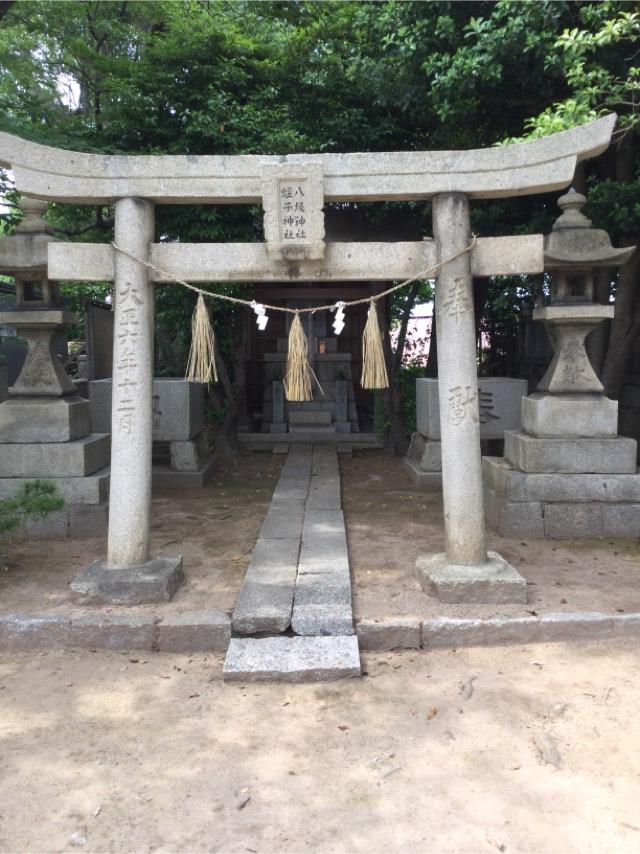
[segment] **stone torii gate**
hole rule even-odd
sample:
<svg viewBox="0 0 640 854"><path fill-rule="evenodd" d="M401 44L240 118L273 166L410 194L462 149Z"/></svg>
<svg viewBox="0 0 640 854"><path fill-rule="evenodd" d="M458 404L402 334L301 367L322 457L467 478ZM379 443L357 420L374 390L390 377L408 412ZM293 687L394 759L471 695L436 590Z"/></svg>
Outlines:
<svg viewBox="0 0 640 854"><path fill-rule="evenodd" d="M612 114L587 125L535 141L501 148L459 151L322 154L275 156L109 156L72 152L35 144L0 132L0 165L12 169L19 193L40 199L88 205L115 204L115 243L130 255L117 252L109 245L50 243L48 253L50 279L115 281L115 304L110 511L107 557L93 564L72 583L73 598L84 603L141 603L170 599L183 578L181 558L149 556L151 479L154 285L164 276L139 262L148 262L168 273L167 277L200 282L398 280L417 276L424 270L461 252L470 242L470 199L509 197L561 190L570 184L578 161L598 155L608 147L616 116ZM446 554L419 558L417 570L423 585L446 601L526 601L525 580L497 554L487 553L483 504L472 277L502 274L539 273L543 270L543 235L478 239L473 250L444 265L437 275L436 304ZM328 202L433 199L434 241L384 243L324 243L323 205ZM155 204L262 204L265 211L265 244L154 244L154 205ZM304 212L303 223L294 214Z"/></svg>

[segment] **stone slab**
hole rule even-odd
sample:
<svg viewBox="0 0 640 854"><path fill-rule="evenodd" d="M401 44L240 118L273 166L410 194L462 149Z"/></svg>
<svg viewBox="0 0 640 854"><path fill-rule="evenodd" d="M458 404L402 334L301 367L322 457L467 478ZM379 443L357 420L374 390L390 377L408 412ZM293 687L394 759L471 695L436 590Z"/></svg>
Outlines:
<svg viewBox="0 0 640 854"><path fill-rule="evenodd" d="M57 478L47 477L46 479L54 482L60 494L66 503L94 505L105 501L108 497L110 471L108 466L84 477L61 477ZM0 477L0 500L13 497L22 487L26 483L34 479L14 477L10 478Z"/></svg>
<svg viewBox="0 0 640 854"><path fill-rule="evenodd" d="M289 423L290 429L294 426L312 426L331 425L332 421L332 415L330 411L316 410L307 411L307 410L294 410L289 412Z"/></svg>
<svg viewBox="0 0 640 854"><path fill-rule="evenodd" d="M34 443L67 442L82 438L91 433L91 419L89 402L74 396L58 398L21 398L9 399L0 405L0 443Z"/></svg>
<svg viewBox="0 0 640 854"><path fill-rule="evenodd" d="M196 471L177 471L166 465L156 463L152 467L152 489L201 489L210 481L215 469L215 459L211 458L202 462Z"/></svg>
<svg viewBox="0 0 640 854"><path fill-rule="evenodd" d="M480 433L480 439L502 439L505 430L519 429L521 421L521 400L527 393L527 381L518 379L503 377L478 377ZM440 422L440 414L437 379L419 378L416 381L416 419L418 432L425 437L437 440L441 439Z"/></svg>
<svg viewBox="0 0 640 854"><path fill-rule="evenodd" d="M85 649L138 650L151 651L155 643L155 634L156 618L150 615L126 616L95 614L75 617L71 620L69 640L70 646Z"/></svg>
<svg viewBox="0 0 640 854"><path fill-rule="evenodd" d="M27 652L41 650L61 649L68 646L70 629L70 619L66 616L45 613L41 614L28 615L12 613L0 616L0 650Z"/></svg>
<svg viewBox="0 0 640 854"><path fill-rule="evenodd" d="M68 513L68 536L73 539L85 539L106 537L108 530L108 512L109 506L107 502L96 505L68 505L66 509Z"/></svg>
<svg viewBox="0 0 640 854"><path fill-rule="evenodd" d="M527 473L539 472L550 473L558 472L571 473L604 473L611 474L636 472L636 440L620 437L615 438L551 439L536 438L520 432L505 431L504 457L513 467Z"/></svg>
<svg viewBox="0 0 640 854"><path fill-rule="evenodd" d="M640 473L636 470L633 474L561 473L526 473L518 471L501 458L483 457L483 476L486 484L498 494L513 502L541 501L546 502L589 502L598 501L606 503L640 503Z"/></svg>
<svg viewBox="0 0 640 854"><path fill-rule="evenodd" d="M272 501L261 527L259 537L263 539L292 540L300 538L302 531L304 515L304 501L289 499L278 501Z"/></svg>
<svg viewBox="0 0 640 854"><path fill-rule="evenodd" d="M110 435L92 434L88 436L68 443L57 442L30 444L0 444L0 477L42 478L69 477L83 477L94 473L108 465L110 460Z"/></svg>
<svg viewBox="0 0 640 854"><path fill-rule="evenodd" d="M74 603L82 605L134 605L170 601L178 588L184 580L182 557L163 557L153 558L141 565L116 568L111 568L102 560L96 561L74 579L71 584L71 598Z"/></svg>
<svg viewBox="0 0 640 854"><path fill-rule="evenodd" d="M633 504L610 504L602 505L602 535L606 537L640 537L640 503Z"/></svg>
<svg viewBox="0 0 640 854"><path fill-rule="evenodd" d="M347 635L354 633L352 609L350 572L343 513L335 510L307 510L305 516L291 624L294 632L300 635Z"/></svg>
<svg viewBox="0 0 640 854"><path fill-rule="evenodd" d="M416 490L421 491L441 490L442 486L442 475L441 471L423 471L415 460L405 457L403 460L403 464L411 479Z"/></svg>
<svg viewBox="0 0 640 854"><path fill-rule="evenodd" d="M219 611L193 611L167 616L161 619L157 626L156 648L159 652L176 653L201 653L212 652L217 653L226 652L231 638L231 621L228 615Z"/></svg>
<svg viewBox="0 0 640 854"><path fill-rule="evenodd" d="M341 487L339 473L334 476L312 476L309 492L306 504L307 511L312 510L341 510Z"/></svg>
<svg viewBox="0 0 640 854"><path fill-rule="evenodd" d="M281 633L290 627L300 543L298 538L290 540L274 540L258 539L241 589L238 595L233 612L232 621L234 631L242 635L269 632Z"/></svg>
<svg viewBox="0 0 640 854"><path fill-rule="evenodd" d="M280 478L272 497L272 501L306 501L309 489L309 477L304 477L296 478L294 477Z"/></svg>
<svg viewBox="0 0 640 854"><path fill-rule="evenodd" d="M153 441L168 441L191 440L204 429L204 385L181 378L153 378ZM89 390L93 428L94 432L111 433L112 379L89 381Z"/></svg>
<svg viewBox="0 0 640 854"><path fill-rule="evenodd" d="M248 682L291 682L296 683L330 681L345 678L355 678L361 675L358 641L354 635L343 637L282 637L257 639L233 638L230 643L223 671L225 681Z"/></svg>
<svg viewBox="0 0 640 854"><path fill-rule="evenodd" d="M527 603L526 580L496 552L489 551L487 562L477 565L463 565L449 562L445 554L428 555L419 557L416 562L416 578L425 592L446 603Z"/></svg>
<svg viewBox="0 0 640 854"><path fill-rule="evenodd" d="M369 619L362 619L356 625L356 631L361 649L372 651L379 650L410 649L421 648L421 623L418 617L393 617L379 620Z"/></svg>
<svg viewBox="0 0 640 854"><path fill-rule="evenodd" d="M614 438L618 432L618 402L597 394L549 394L537 393L522 399L522 429L532 436L539 438L581 438L585 437Z"/></svg>
<svg viewBox="0 0 640 854"><path fill-rule="evenodd" d="M544 506L544 530L546 538L557 539L563 539L601 537L603 532L602 525L602 505L598 503L555 503Z"/></svg>

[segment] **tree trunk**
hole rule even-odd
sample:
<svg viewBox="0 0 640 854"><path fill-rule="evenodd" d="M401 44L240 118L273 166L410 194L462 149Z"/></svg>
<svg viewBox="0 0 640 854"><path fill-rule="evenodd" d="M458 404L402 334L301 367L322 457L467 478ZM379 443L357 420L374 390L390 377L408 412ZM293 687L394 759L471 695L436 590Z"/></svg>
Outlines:
<svg viewBox="0 0 640 854"><path fill-rule="evenodd" d="M640 334L640 289L638 285L640 274L640 255L637 250L632 257L620 270L615 302L615 313L611 326L611 334L602 372L602 380L607 396L618 400L624 384L626 367L634 346Z"/></svg>
<svg viewBox="0 0 640 854"><path fill-rule="evenodd" d="M419 287L419 282L414 282L408 291L399 328L395 351L392 352L390 334L384 335L385 353L389 376L389 387L385 395L386 405L390 423L386 444L386 449L390 452L400 456L407 452L408 441L405 430L402 408L403 400L400 378L403 354L407 336L408 325L415 302Z"/></svg>

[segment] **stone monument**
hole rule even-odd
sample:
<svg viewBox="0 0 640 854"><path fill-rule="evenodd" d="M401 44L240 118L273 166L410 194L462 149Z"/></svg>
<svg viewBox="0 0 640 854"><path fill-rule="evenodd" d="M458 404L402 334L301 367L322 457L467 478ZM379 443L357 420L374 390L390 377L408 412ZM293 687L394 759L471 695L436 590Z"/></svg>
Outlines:
<svg viewBox="0 0 640 854"><path fill-rule="evenodd" d="M188 381L182 378L155 377L153 381L153 423L154 461L152 471L152 484L154 488L202 488L211 477L214 461L208 446L204 422L204 387L202 383ZM112 420L112 379L88 381L93 429L97 432L111 433ZM162 446L168 444L168 461L158 460Z"/></svg>
<svg viewBox="0 0 640 854"><path fill-rule="evenodd" d="M442 484L442 459L438 379L418 378L416 382L416 432L412 435L411 442L404 464L418 490L427 490ZM480 436L481 441L502 440L506 430L519 429L521 422L521 399L527 394L527 380L504 377L478 377L478 393ZM454 395L460 409L464 406L467 390L459 387Z"/></svg>
<svg viewBox="0 0 640 854"><path fill-rule="evenodd" d="M580 211L587 199L572 189L557 202L563 212L545 240L545 268L551 275L551 299L549 305L534 310L534 318L544 322L554 349L553 358L535 393L522 399L522 431L506 431L504 458L484 458L487 518L504 536L565 538L608 536L637 536L640 532L640 476L636 468L636 440L618 436L618 402L607 398L587 354L584 340L598 325L614 315L614 306L593 303L593 270L620 266L631 256L635 247L613 249L607 232L591 228L591 221Z"/></svg>
<svg viewBox="0 0 640 854"><path fill-rule="evenodd" d="M53 481L65 501L65 508L48 517L46 526L38 520L28 524L25 532L32 536L60 537L71 536L98 536L106 532L110 442L107 435L92 433L89 402L80 398L54 349L54 338L76 319L63 307L57 284L47 278L47 245L55 239L49 233L42 217L47 203L24 198L20 204L25 216L12 236L0 238L0 271L16 277L16 305L15 310L0 312L0 322L13 326L29 346L21 372L10 389L8 399L0 405L0 499L12 497L26 481L41 478Z"/></svg>

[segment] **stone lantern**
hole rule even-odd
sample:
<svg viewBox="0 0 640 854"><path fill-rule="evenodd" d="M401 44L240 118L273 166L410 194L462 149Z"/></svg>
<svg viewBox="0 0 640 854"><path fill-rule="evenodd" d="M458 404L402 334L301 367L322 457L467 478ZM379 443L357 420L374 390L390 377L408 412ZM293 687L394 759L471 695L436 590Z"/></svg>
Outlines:
<svg viewBox="0 0 640 854"><path fill-rule="evenodd" d="M19 204L25 216L13 235L0 238L0 272L14 277L16 284L16 309L0 312L0 323L14 327L27 343L28 349L21 372L9 391L9 399L0 405L0 499L11 497L31 478L44 478L54 481L66 503L65 508L25 532L32 536L62 537L78 535L95 536L106 530L109 475L109 436L91 433L90 401L81 398L55 351L55 339L76 321L76 315L63 307L57 283L47 278L48 245L55 240L42 217L46 209L46 202L25 198Z"/></svg>
<svg viewBox="0 0 640 854"><path fill-rule="evenodd" d="M545 269L551 275L551 299L549 305L534 310L533 318L544 322L553 346L553 359L537 388L538 392L524 400L522 413L524 430L534 436L560 437L564 436L585 437L616 436L618 403L604 396L604 389L593 368L585 348L585 339L600 323L613 317L615 306L593 303L594 271L600 268L618 267L630 257L636 247L614 248L606 231L591 228L591 221L580 211L587 199L572 189L558 200L562 213L553 226L551 234L546 237L544 249Z"/></svg>
<svg viewBox="0 0 640 854"><path fill-rule="evenodd" d="M587 199L572 189L557 202L562 210L544 244L545 271L551 276L551 299L547 306L534 309L533 318L544 322L554 348L553 358L535 393L522 399L522 431L505 431L504 458L483 458L487 518L506 537L563 538L609 536L637 536L640 526L640 475L637 471L637 441L618 435L618 402L605 397L604 389L586 353L585 339L600 323L614 316L614 306L593 303L594 272L599 268L616 268L628 260L636 247L614 248L606 231L591 228L591 221L580 211Z"/></svg>

